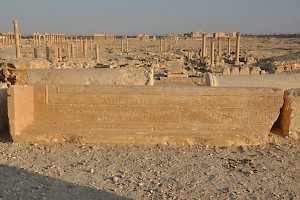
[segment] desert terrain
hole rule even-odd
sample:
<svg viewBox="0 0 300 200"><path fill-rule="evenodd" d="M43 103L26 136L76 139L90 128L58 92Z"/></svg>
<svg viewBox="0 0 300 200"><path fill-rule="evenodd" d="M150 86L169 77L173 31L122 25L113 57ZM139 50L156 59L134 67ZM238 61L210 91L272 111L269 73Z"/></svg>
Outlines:
<svg viewBox="0 0 300 200"><path fill-rule="evenodd" d="M0 199L286 199L291 200L300 199L300 139L279 136L270 132L266 142L256 145L246 144L229 146L223 145L189 144L168 144L162 145L138 144L87 144L69 140L64 142L54 139L49 142L13 142L11 136L8 132L3 132L1 136L0 151ZM8 85L37 84L70 84L93 85L145 85L202 87L206 85L205 76L207 72L220 76L225 68L233 66L232 62L228 64L227 45L226 39L222 40L222 56L224 63L212 67L201 65L199 51L202 43L202 39L181 39L167 42L166 48L162 53L159 49L159 40L138 41L133 38L129 38L129 50L125 52L120 51L120 40L100 44L99 62L95 62L95 49L87 49L87 58L82 58L82 46L75 53L75 58L65 61L46 60L46 50L45 45L32 45L32 38L22 38L21 43L22 59L15 59L15 50L14 45L0 45L0 60L2 71L2 82ZM258 67L261 74L298 73L299 66L289 69L272 69L273 63L281 63L285 61L297 61L300 57L300 38L251 37L242 35L240 56L241 60L251 58L251 62L241 64L240 68L247 67L251 71L254 67ZM175 74L186 75L184 80L173 79L168 82L168 77L171 73L174 60L182 65ZM103 69L102 74L98 76L92 71L77 75L71 74L67 71L80 69ZM52 76L55 72L36 70L40 68L47 70L67 70L58 79ZM62 59L67 59L68 55L67 49L63 49ZM233 38L231 49L235 51L235 42ZM38 51L38 58L34 58L34 51ZM120 70L115 72L109 72L111 68ZM208 52L210 52L210 43L208 42Z"/></svg>

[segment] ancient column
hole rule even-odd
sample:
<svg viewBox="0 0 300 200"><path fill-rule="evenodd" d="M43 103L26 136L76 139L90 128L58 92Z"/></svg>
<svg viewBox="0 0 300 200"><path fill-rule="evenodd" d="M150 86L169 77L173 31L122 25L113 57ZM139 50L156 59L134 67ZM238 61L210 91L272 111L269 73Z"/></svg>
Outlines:
<svg viewBox="0 0 300 200"><path fill-rule="evenodd" d="M93 39L94 38L90 37L90 50L94 49L93 48Z"/></svg>
<svg viewBox="0 0 300 200"><path fill-rule="evenodd" d="M35 46L34 51L34 58L38 58L38 50Z"/></svg>
<svg viewBox="0 0 300 200"><path fill-rule="evenodd" d="M161 37L160 42L160 52L163 52L163 39Z"/></svg>
<svg viewBox="0 0 300 200"><path fill-rule="evenodd" d="M85 41L83 41L83 56L86 57L87 57L87 42Z"/></svg>
<svg viewBox="0 0 300 200"><path fill-rule="evenodd" d="M124 52L124 41L122 36L121 41L121 52Z"/></svg>
<svg viewBox="0 0 300 200"><path fill-rule="evenodd" d="M203 33L202 36L202 58L206 57L206 33Z"/></svg>
<svg viewBox="0 0 300 200"><path fill-rule="evenodd" d="M221 39L222 38L218 37L218 60L221 60Z"/></svg>
<svg viewBox="0 0 300 200"><path fill-rule="evenodd" d="M231 53L231 47L230 49L231 44L230 37L228 37L228 55L232 54Z"/></svg>
<svg viewBox="0 0 300 200"><path fill-rule="evenodd" d="M127 37L126 39L126 53L130 52L129 51L129 42Z"/></svg>
<svg viewBox="0 0 300 200"><path fill-rule="evenodd" d="M62 60L62 48L60 47L58 47L58 61L61 62Z"/></svg>
<svg viewBox="0 0 300 200"><path fill-rule="evenodd" d="M98 44L95 44L95 51L96 63L99 63L100 62L99 55L99 48Z"/></svg>
<svg viewBox="0 0 300 200"><path fill-rule="evenodd" d="M238 65L239 63L239 59L240 45L240 39L241 37L240 32L237 32L236 37L236 53L235 64Z"/></svg>
<svg viewBox="0 0 300 200"><path fill-rule="evenodd" d="M36 37L36 33L33 33L33 45L36 45L36 41L35 43Z"/></svg>
<svg viewBox="0 0 300 200"><path fill-rule="evenodd" d="M74 44L71 44L71 57L74 58L75 56L75 48Z"/></svg>
<svg viewBox="0 0 300 200"><path fill-rule="evenodd" d="M169 45L169 51L172 51L173 48L172 39L170 39L170 45L169 43L170 47Z"/></svg>
<svg viewBox="0 0 300 200"><path fill-rule="evenodd" d="M211 67L214 67L215 65L214 61L215 63L215 56L214 52L215 54L214 49L214 41L211 41Z"/></svg>
<svg viewBox="0 0 300 200"><path fill-rule="evenodd" d="M2 45L4 45L4 41L5 35L3 32L2 37Z"/></svg>
<svg viewBox="0 0 300 200"><path fill-rule="evenodd" d="M67 47L68 51L68 58L71 58L72 54L71 56L71 47L72 49L71 45L73 44L68 43L68 49Z"/></svg>
<svg viewBox="0 0 300 200"><path fill-rule="evenodd" d="M14 28L15 43L16 53L16 58L20 58L21 57L20 52L20 40L19 36L18 23L16 19L14 22L13 20Z"/></svg>
<svg viewBox="0 0 300 200"><path fill-rule="evenodd" d="M50 50L49 46L46 46L46 58L49 62L50 60Z"/></svg>
<svg viewBox="0 0 300 200"><path fill-rule="evenodd" d="M55 53L54 62L57 63L59 59L58 57L60 56L58 55L59 53L58 47L55 47Z"/></svg>

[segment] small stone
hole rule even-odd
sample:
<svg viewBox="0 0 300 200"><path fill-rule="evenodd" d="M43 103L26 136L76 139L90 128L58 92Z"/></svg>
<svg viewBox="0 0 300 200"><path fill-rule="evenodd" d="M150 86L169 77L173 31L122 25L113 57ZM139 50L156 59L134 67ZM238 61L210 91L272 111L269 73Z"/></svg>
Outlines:
<svg viewBox="0 0 300 200"><path fill-rule="evenodd" d="M94 174L92 173L94 173L94 169L90 169L90 173Z"/></svg>
<svg viewBox="0 0 300 200"><path fill-rule="evenodd" d="M137 185L141 186L145 185L141 182Z"/></svg>
<svg viewBox="0 0 300 200"><path fill-rule="evenodd" d="M119 179L118 177L113 177L113 182L116 183L120 180Z"/></svg>

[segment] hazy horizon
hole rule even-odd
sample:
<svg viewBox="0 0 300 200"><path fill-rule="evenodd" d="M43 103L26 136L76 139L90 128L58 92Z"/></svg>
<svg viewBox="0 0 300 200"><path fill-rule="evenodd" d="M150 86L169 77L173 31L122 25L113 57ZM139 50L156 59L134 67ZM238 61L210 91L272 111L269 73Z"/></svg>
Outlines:
<svg viewBox="0 0 300 200"><path fill-rule="evenodd" d="M156 35L164 35L168 33L175 33L180 34L187 33L198 30L204 30L208 32L227 32L239 31L243 34L277 34L300 33L300 14L298 11L300 4L300 0L288 0L284 1L276 0L254 0L250 1L242 0L212 0L208 1L196 0L150 0L92 0L84 1L80 0L64 1L54 0L50 1L44 0L11 0L1 4L0 9L0 32L13 31L13 20L17 19L19 23L20 34L29 35L35 32L48 33L54 32L77 35L90 35L94 33L103 33L121 35L134 35L138 33Z"/></svg>

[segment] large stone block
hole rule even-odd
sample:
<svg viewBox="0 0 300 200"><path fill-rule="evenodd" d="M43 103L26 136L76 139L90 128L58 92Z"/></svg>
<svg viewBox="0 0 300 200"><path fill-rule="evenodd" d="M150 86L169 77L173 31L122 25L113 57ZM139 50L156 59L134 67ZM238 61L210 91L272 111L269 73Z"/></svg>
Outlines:
<svg viewBox="0 0 300 200"><path fill-rule="evenodd" d="M7 85L2 83L0 83L0 134L2 134L8 132L8 121L7 104Z"/></svg>
<svg viewBox="0 0 300 200"><path fill-rule="evenodd" d="M220 145L234 145L257 144L264 142L278 116L283 103L283 93L280 89L228 88L178 87L118 86L20 86L10 86L8 101L10 127L11 134L14 141L26 141L30 142L45 141L75 141L85 143L132 143L155 144L193 144L198 143Z"/></svg>
<svg viewBox="0 0 300 200"><path fill-rule="evenodd" d="M299 125L300 117L300 89L291 89L284 92L284 104L281 110L279 118L271 131L285 137L287 136L292 138L295 139L300 139L300 123Z"/></svg>

